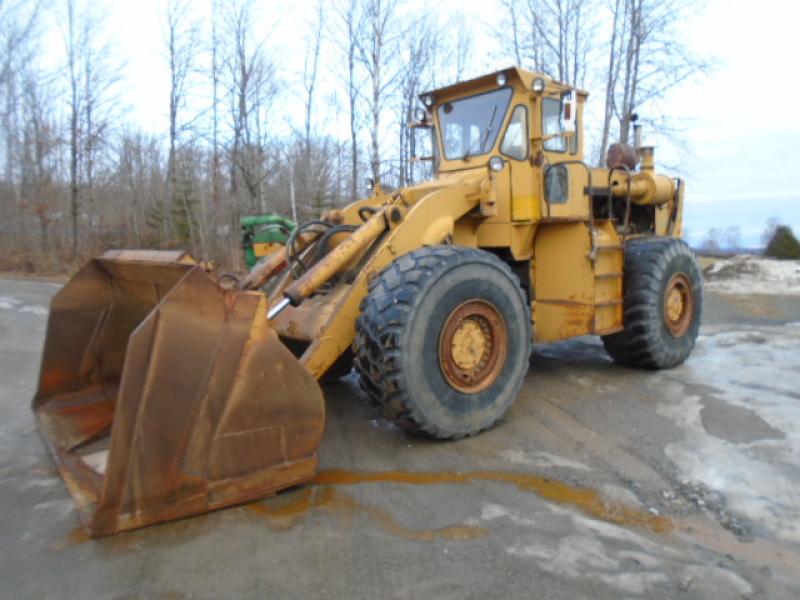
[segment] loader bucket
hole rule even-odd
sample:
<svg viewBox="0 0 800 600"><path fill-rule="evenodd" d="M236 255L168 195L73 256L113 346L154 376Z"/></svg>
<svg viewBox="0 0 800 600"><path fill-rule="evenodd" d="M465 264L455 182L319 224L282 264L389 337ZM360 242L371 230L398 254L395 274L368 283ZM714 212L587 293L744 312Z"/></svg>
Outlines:
<svg viewBox="0 0 800 600"><path fill-rule="evenodd" d="M283 345L266 320L267 302L261 293L222 289L205 271L179 252L111 251L87 263L52 299L38 390L32 404L42 434L75 501L81 520L94 537L258 499L312 478L324 420L323 395L316 381Z"/></svg>

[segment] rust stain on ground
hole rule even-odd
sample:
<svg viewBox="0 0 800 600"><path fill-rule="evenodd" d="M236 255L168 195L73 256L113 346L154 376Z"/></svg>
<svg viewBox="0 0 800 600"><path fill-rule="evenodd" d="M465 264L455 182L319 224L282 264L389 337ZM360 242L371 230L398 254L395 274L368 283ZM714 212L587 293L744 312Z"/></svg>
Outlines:
<svg viewBox="0 0 800 600"><path fill-rule="evenodd" d="M91 539L87 530L82 526L78 526L73 529L64 537L52 543L48 548L50 551L61 551L69 547L82 544L89 541Z"/></svg>
<svg viewBox="0 0 800 600"><path fill-rule="evenodd" d="M324 509L332 511L344 518L351 519L358 514L366 514L388 532L404 538L419 541L432 541L436 539L469 540L480 538L490 534L487 528L459 523L438 529L415 529L404 526L393 514L381 508L360 503L351 496L337 489L336 486L376 483L389 483L409 485L469 484L485 481L512 485L525 492L534 493L547 500L573 506L592 517L618 525L639 527L661 534L673 530L673 523L665 517L654 515L630 506L606 502L597 491L587 488L578 488L559 481L531 474L499 471L441 472L382 471L367 472L334 469L320 471L306 486L285 492L268 500L247 505L250 510L267 517L271 526L281 530L290 529L301 518L313 509ZM77 528L58 546L62 547L84 542L89 539L83 528Z"/></svg>
<svg viewBox="0 0 800 600"><path fill-rule="evenodd" d="M349 485L382 482L416 485L469 484L481 481L497 482L513 485L522 491L535 493L541 497L550 501L574 506L590 516L619 525L640 527L658 533L666 533L672 529L672 522L664 517L651 514L629 506L605 502L597 491L586 488L577 488L559 481L531 474L493 471L449 472L416 472L402 471L362 472L343 470L325 470L318 473L309 483L316 485Z"/></svg>
<svg viewBox="0 0 800 600"><path fill-rule="evenodd" d="M250 505L251 510L268 517L272 525L281 529L288 529L302 516L315 507L330 510L348 518L360 513L366 514L388 532L403 538L418 541L432 541L436 539L460 540L473 540L490 534L487 528L463 524L458 524L436 529L415 529L404 526L388 511L356 501L353 497L328 486L319 488L304 488L292 493L290 498L276 503L277 498L270 501Z"/></svg>

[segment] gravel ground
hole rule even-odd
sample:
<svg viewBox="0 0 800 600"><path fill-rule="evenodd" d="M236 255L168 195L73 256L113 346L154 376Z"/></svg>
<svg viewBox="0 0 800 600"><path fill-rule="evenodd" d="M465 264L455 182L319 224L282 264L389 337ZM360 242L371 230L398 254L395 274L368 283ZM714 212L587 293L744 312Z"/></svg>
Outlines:
<svg viewBox="0 0 800 600"><path fill-rule="evenodd" d="M797 297L708 294L704 322L696 351L685 365L667 372L641 372L613 365L594 337L536 348L524 389L503 424L475 438L446 444L410 438L368 409L352 376L325 389L329 418L320 454L322 474L316 484L299 487L264 501L98 540L88 540L79 526L71 500L35 428L29 404L36 382L48 301L58 284L0 277L0 542L5 549L0 566L0 598L220 598L224 597L393 598L796 598L800 593L800 403L800 301Z"/></svg>

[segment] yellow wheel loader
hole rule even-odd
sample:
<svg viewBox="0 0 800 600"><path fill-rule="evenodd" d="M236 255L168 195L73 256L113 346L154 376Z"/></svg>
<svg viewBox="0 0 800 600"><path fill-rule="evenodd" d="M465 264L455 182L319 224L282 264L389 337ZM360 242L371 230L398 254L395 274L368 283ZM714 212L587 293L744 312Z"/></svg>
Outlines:
<svg viewBox="0 0 800 600"><path fill-rule="evenodd" d="M377 186L372 196L297 227L282 250L268 257L229 290L182 252L110 251L88 263L52 300L38 391L32 404L41 429L89 531L98 536L261 498L312 478L324 423L324 398L318 382L355 369L367 398L386 416L408 431L443 439L468 437L494 425L515 399L527 373L532 344L597 334L616 362L652 369L674 367L689 356L698 332L702 302L701 278L693 254L680 238L684 184L655 171L653 148L613 146L605 169L584 163L583 107L588 94L542 75L511 68L423 94L414 126L431 130L435 177L430 181L386 193Z"/></svg>

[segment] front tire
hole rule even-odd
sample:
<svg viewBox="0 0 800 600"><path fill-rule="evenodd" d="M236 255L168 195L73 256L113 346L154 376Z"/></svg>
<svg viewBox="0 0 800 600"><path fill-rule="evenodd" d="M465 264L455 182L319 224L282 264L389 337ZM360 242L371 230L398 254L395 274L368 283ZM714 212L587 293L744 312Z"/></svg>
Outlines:
<svg viewBox="0 0 800 600"><path fill-rule="evenodd" d="M506 264L490 253L470 248L436 246L419 249L398 259L372 280L357 323L354 343L355 365L363 390L384 416L408 431L440 439L456 439L475 434L490 427L504 415L516 397L527 373L531 346L531 325L530 310L518 279Z"/></svg>
<svg viewBox="0 0 800 600"><path fill-rule="evenodd" d="M700 325L702 309L702 279L694 254L685 242L679 239L654 237L629 240L625 248L624 297L624 331L602 337L606 351L616 361L624 365L654 369L671 368L684 362L694 348Z"/></svg>

